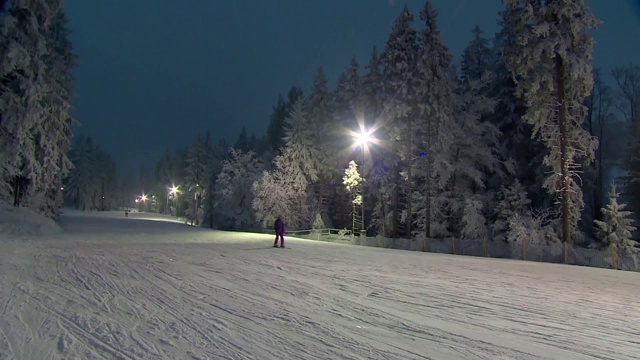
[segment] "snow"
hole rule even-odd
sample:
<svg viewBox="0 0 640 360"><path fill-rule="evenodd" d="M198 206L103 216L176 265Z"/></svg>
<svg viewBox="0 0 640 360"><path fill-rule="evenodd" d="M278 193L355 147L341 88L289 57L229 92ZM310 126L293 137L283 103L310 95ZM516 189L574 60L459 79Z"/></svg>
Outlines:
<svg viewBox="0 0 640 360"><path fill-rule="evenodd" d="M55 234L61 232L61 228L52 220L38 215L29 209L3 205L0 204L0 239L4 240L8 238L8 235L38 235Z"/></svg>
<svg viewBox="0 0 640 360"><path fill-rule="evenodd" d="M189 226L151 214L95 213L66 212L59 221L64 231L11 231L29 228L23 224L46 224L34 216L2 209L0 222L17 224L0 237L0 359L429 359L639 359L640 273L529 262L380 249L287 238L289 249L273 249L271 235L215 231Z"/></svg>

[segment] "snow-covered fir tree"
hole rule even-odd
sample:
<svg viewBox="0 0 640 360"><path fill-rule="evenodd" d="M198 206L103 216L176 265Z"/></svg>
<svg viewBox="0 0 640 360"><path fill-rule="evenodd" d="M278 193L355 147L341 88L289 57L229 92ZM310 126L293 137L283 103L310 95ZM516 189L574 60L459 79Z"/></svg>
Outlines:
<svg viewBox="0 0 640 360"><path fill-rule="evenodd" d="M234 148L243 152L248 152L249 150L253 150L255 149L250 149L251 145L249 136L245 126L243 126L238 137L234 146L233 145Z"/></svg>
<svg viewBox="0 0 640 360"><path fill-rule="evenodd" d="M551 171L543 185L552 194L558 194L561 210L561 230L563 242L569 242L579 236L577 228L584 202L578 180L581 162L592 161L597 144L596 139L589 135L583 126L588 117L584 99L589 95L593 85L591 58L593 42L590 32L599 22L582 0L550 0L533 2L526 0L505 0L506 9L502 13L505 25L517 38L517 43L503 49L508 67L517 82L517 91L526 98L529 108L524 118L533 126L534 135L542 139L546 147L544 163Z"/></svg>
<svg viewBox="0 0 640 360"><path fill-rule="evenodd" d="M617 98L616 106L621 112L629 127L629 143L625 151L623 163L624 168L629 172L625 179L626 183L623 195L629 199L629 204L636 212L640 212L640 65L628 65L614 68L611 73L614 80Z"/></svg>
<svg viewBox="0 0 640 360"><path fill-rule="evenodd" d="M371 216L368 227L378 230L378 234L389 235L392 222L391 203L392 195L395 191L390 182L391 177L389 173L386 151L383 147L370 147L370 165L361 170L368 180L364 185L363 192L367 194L367 201L365 205L365 211L371 209ZM383 59L376 46L373 46L369 61L366 67L367 72L362 79L362 91L364 104L363 129L368 130L374 129L376 138L386 138L384 131L377 129L384 121L384 92Z"/></svg>
<svg viewBox="0 0 640 360"><path fill-rule="evenodd" d="M309 183L317 181L319 177L318 150L315 146L315 128L310 121L309 116L305 108L305 104L304 99L300 99L294 104L289 116L285 122L285 145L292 162L301 169L306 176Z"/></svg>
<svg viewBox="0 0 640 360"><path fill-rule="evenodd" d="M356 156L362 161L360 154L360 149L353 149L354 137L348 135L368 128L366 123L365 104L365 97L363 93L362 79L359 73L360 67L355 55L346 70L339 75L337 84L334 94L334 114L333 145L336 150L335 168L344 168ZM331 218L333 224L340 222L346 215L351 212L351 208L348 195L341 186L336 186L339 179L338 174L332 174L330 181L329 206Z"/></svg>
<svg viewBox="0 0 640 360"><path fill-rule="evenodd" d="M352 229L354 233L359 229L363 229L363 219L361 214L359 214L359 209L363 203L363 191L362 187L364 180L360 173L358 172L358 168L356 162L352 160L346 169L342 180L347 192L351 195L352 199L351 201L352 205Z"/></svg>
<svg viewBox="0 0 640 360"><path fill-rule="evenodd" d="M65 197L68 203L76 209L88 211L98 210L100 211L111 210L117 206L117 189L116 170L115 163L111 157L94 144L91 137L79 136L69 154L73 167L69 175L65 178L63 187Z"/></svg>
<svg viewBox="0 0 640 360"><path fill-rule="evenodd" d="M253 201L252 205L256 219L262 226L269 229L278 216L285 220L289 228L293 229L300 228L309 228L312 217L310 203L310 197L308 193L308 180L296 161L292 158L292 152L287 147L282 154L277 156L274 160L275 169L270 171L264 171L261 178L253 184Z"/></svg>
<svg viewBox="0 0 640 360"><path fill-rule="evenodd" d="M267 129L266 138L266 142L270 153L274 156L278 155L285 144L284 135L285 134L286 120L289 116L294 104L299 100L304 98L303 91L299 88L294 86L289 91L285 100L282 96L279 96L278 100L272 111Z"/></svg>
<svg viewBox="0 0 640 360"><path fill-rule="evenodd" d="M70 116L71 78L70 71L75 64L62 7L62 1L12 0L6 6L6 11L0 19L0 110L0 157L4 159L0 164L0 202L24 205L53 218L57 216L62 200L61 187L63 178L69 170L70 164L66 154L70 146L72 120Z"/></svg>
<svg viewBox="0 0 640 360"><path fill-rule="evenodd" d="M363 106L364 129L370 129L374 126L381 123L383 114L384 85L382 56L378 53L378 49L375 45L372 49L369 61L365 68L367 71L361 79L361 90Z"/></svg>
<svg viewBox="0 0 640 360"><path fill-rule="evenodd" d="M335 107L333 96L328 87L328 80L321 65L317 70L307 104L307 111L309 123L314 133L312 140L312 149L315 153L318 179L310 184L319 206L319 210L325 224L331 224L330 207L336 185L332 180L339 176L337 137L340 133L337 118L333 116Z"/></svg>
<svg viewBox="0 0 640 360"><path fill-rule="evenodd" d="M336 135L340 135L342 129L348 129L354 131L359 128L359 121L364 121L364 100L362 92L361 80L359 72L359 64L355 55L351 61L349 66L344 72L339 75L334 95L335 100L334 113L336 120L337 129L334 129L340 132Z"/></svg>
<svg viewBox="0 0 640 360"><path fill-rule="evenodd" d="M462 80L463 82L476 80L477 81L483 79L492 68L495 58L493 50L490 46L490 41L483 36L483 31L477 24L472 31L473 39L465 49L462 54L461 69Z"/></svg>
<svg viewBox="0 0 640 360"><path fill-rule="evenodd" d="M63 201L63 192L60 190L65 176L69 173L72 165L67 155L71 146L72 126L78 124L70 115L71 109L72 83L73 79L71 71L76 65L71 43L69 39L70 32L67 26L68 21L61 9L51 19L46 35L46 41L48 53L44 58L47 69L45 73L45 81L48 85L43 100L44 119L42 125L35 130L36 153L41 173L38 177L41 181L33 183L33 191L30 198L25 199L27 203L31 203L38 212L54 217L59 216L59 209ZM111 202L115 200L112 196L114 188L110 188L104 195L108 196L103 203L103 208L112 208ZM108 169L111 173L115 174L115 169ZM115 182L115 177L108 180Z"/></svg>
<svg viewBox="0 0 640 360"><path fill-rule="evenodd" d="M215 201L214 208L215 218L217 222L217 228L222 229L226 229L243 230L254 229L257 225L252 206L253 202L253 195L252 188L254 183L262 175L263 167L253 152L243 153L239 150L229 149L229 158L222 162L222 168L217 178L215 188Z"/></svg>
<svg viewBox="0 0 640 360"><path fill-rule="evenodd" d="M583 181L583 187L585 194L585 210L583 213L583 222L586 226L593 224L593 220L600 217L600 211L604 203L604 179L605 175L611 167L608 157L614 148L613 144L615 143L611 137L613 125L615 118L612 112L613 106L613 99L609 85L605 82L599 69L594 69L594 86L590 96L587 101L590 116L589 117L588 130L591 135L597 137L599 146L596 152L596 160L591 164L585 164L586 171L582 177Z"/></svg>
<svg viewBox="0 0 640 360"><path fill-rule="evenodd" d="M216 183L218 176L222 170L223 161L227 158L229 147L224 139L221 139L217 144L209 149L210 153L208 157L209 162L206 168L204 192L203 205L202 205L204 214L203 223L207 225L211 228L215 228L215 214L216 188ZM208 139L211 135L206 135Z"/></svg>
<svg viewBox="0 0 640 360"><path fill-rule="evenodd" d="M517 94L515 80L507 65L507 59L502 53L502 49L517 46L518 42L516 35L506 24L504 20L500 18L499 23L501 29L494 37L494 65L491 71L494 80L488 95L497 101L493 114L487 117L487 121L494 123L502 134L500 141L500 151L499 155L507 171L507 180L494 176L489 181L492 187L499 188L504 183L510 184L517 180L521 183L529 195L533 206L540 207L548 206L549 200L553 201L553 197L544 191L543 184L548 175L544 172L548 169L543 164L545 148L540 138L533 137L533 126L524 119L527 109L526 100Z"/></svg>
<svg viewBox="0 0 640 360"><path fill-rule="evenodd" d="M495 220L491 226L491 233L493 241L507 241L506 235L510 225L516 217L520 218L530 215L531 200L528 199L526 191L519 181L516 180L514 184L507 187L502 187L498 194L498 202L495 208L493 216Z"/></svg>
<svg viewBox="0 0 640 360"><path fill-rule="evenodd" d="M500 133L493 123L482 119L493 110L493 101L482 94L487 80L484 77L478 80L468 80L456 96L455 117L455 123L447 129L455 134L451 148L452 152L451 165L453 172L449 182L442 193L448 200L445 208L449 216L448 220L450 228L448 232L458 237L463 214L469 212L469 204L467 200L475 194L479 199L481 194L484 202L491 197L487 184L490 175L504 174L503 165L498 157L498 145ZM475 209L479 207L470 207Z"/></svg>
<svg viewBox="0 0 640 360"><path fill-rule="evenodd" d="M185 212L185 217L195 225L201 224L204 217L203 198L205 195L205 188L210 179L211 153L210 134L205 135L198 135L194 144L190 148L186 160L185 177L184 181L185 187L185 198L189 204Z"/></svg>
<svg viewBox="0 0 640 360"><path fill-rule="evenodd" d="M542 210L534 211L524 215L516 214L510 218L505 236L507 242L512 243L519 243L526 242L526 244L545 245L558 241L558 235L552 224L557 214L547 208ZM512 257L517 257L516 254L521 255L523 250L512 248Z"/></svg>
<svg viewBox="0 0 640 360"><path fill-rule="evenodd" d="M460 238L475 241L482 241L487 239L489 234L489 229L485 215L485 211L484 207L485 201L483 201L482 197L478 195L474 195L465 199L461 220L461 225Z"/></svg>
<svg viewBox="0 0 640 360"><path fill-rule="evenodd" d="M633 225L633 212L625 210L626 204L622 203L618 203L619 194L614 183L611 188L609 198L609 202L606 207L602 209L603 216L603 220L594 220L597 229L597 235L603 246L614 246L628 250L633 250L636 243L632 238L632 233L637 229Z"/></svg>
<svg viewBox="0 0 640 360"><path fill-rule="evenodd" d="M382 183L392 187L380 191L391 193L391 200L390 204L380 204L388 208L383 211L390 216L391 223L386 226L391 237L397 237L400 231L410 234L413 217L412 201L411 194L413 190L412 163L416 154L416 116L412 111L415 106L416 94L414 81L416 74L416 60L417 54L416 31L412 28L413 16L406 5L394 22L382 55L382 61L384 101L384 113L381 134L388 143L389 150L383 158L389 171L385 176L390 178ZM404 217L406 228L401 230L401 224Z"/></svg>
<svg viewBox="0 0 640 360"><path fill-rule="evenodd" d="M455 120L456 92L457 81L452 62L452 55L441 41L437 21L438 13L428 0L420 14L420 18L424 24L419 36L419 51L417 64L419 77L418 100L419 117L421 121L420 130L423 134L421 141L421 155L424 154L418 163L419 176L423 179L420 188L420 202L418 227L422 238L447 235L450 227L446 206L452 204L447 188L451 183L456 170L454 164L456 149L454 145L455 140L461 133L460 124Z"/></svg>

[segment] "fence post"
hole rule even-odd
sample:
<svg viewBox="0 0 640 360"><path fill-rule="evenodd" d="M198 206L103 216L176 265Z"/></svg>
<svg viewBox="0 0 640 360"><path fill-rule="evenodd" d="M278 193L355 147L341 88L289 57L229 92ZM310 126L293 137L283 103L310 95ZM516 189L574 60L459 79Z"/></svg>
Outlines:
<svg viewBox="0 0 640 360"><path fill-rule="evenodd" d="M456 252L456 243L455 238L452 238L452 254L454 254L455 256Z"/></svg>
<svg viewBox="0 0 640 360"><path fill-rule="evenodd" d="M526 238L522 238L522 260L526 260Z"/></svg>
<svg viewBox="0 0 640 360"><path fill-rule="evenodd" d="M429 240L428 238L424 238L422 241L422 252L428 252L430 250L429 247Z"/></svg>
<svg viewBox="0 0 640 360"><path fill-rule="evenodd" d="M617 251L617 247L615 244L611 246L612 258L612 265L614 270L617 270L618 268L618 260Z"/></svg>
<svg viewBox="0 0 640 360"><path fill-rule="evenodd" d="M488 240L486 236L484 238L484 251L485 257L489 257L488 246Z"/></svg>
<svg viewBox="0 0 640 360"><path fill-rule="evenodd" d="M564 247L564 264L568 264L569 262L569 243L567 242L565 242Z"/></svg>

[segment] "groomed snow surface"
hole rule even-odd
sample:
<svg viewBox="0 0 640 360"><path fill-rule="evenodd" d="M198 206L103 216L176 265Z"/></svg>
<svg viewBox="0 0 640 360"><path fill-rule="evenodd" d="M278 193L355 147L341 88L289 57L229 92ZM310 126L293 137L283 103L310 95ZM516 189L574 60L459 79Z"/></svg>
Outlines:
<svg viewBox="0 0 640 360"><path fill-rule="evenodd" d="M0 209L4 233L0 233L0 359L566 359L640 359L640 273L529 262L379 249L293 239L287 238L289 249L273 249L270 235L211 231L141 214L67 212L59 221L64 231L21 210Z"/></svg>

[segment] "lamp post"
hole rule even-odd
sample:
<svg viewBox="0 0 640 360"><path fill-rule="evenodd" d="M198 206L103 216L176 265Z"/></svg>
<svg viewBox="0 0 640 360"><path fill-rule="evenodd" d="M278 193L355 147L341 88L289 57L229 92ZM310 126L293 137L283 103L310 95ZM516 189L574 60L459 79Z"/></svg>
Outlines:
<svg viewBox="0 0 640 360"><path fill-rule="evenodd" d="M148 196L143 193L142 194L139 198L140 199L136 199L136 203L137 202L139 206L141 202L142 205L142 211L146 211L146 200L148 200Z"/></svg>
<svg viewBox="0 0 640 360"><path fill-rule="evenodd" d="M170 215L169 202L169 198L172 194L175 202L175 197L177 194L179 190L177 189L179 188L174 185L173 184L171 188L168 188L169 191L167 197L167 203L166 207L167 213L168 214Z"/></svg>
<svg viewBox="0 0 640 360"><path fill-rule="evenodd" d="M360 147L361 154L362 158L362 167L361 172L363 172L365 164L365 148L371 140L371 131L367 131L361 130L356 137L356 145ZM362 184L361 195L362 200L361 203L361 225L362 227L361 234L364 234L366 237L365 217L364 198L364 184ZM364 177L362 177L363 181L364 183Z"/></svg>

